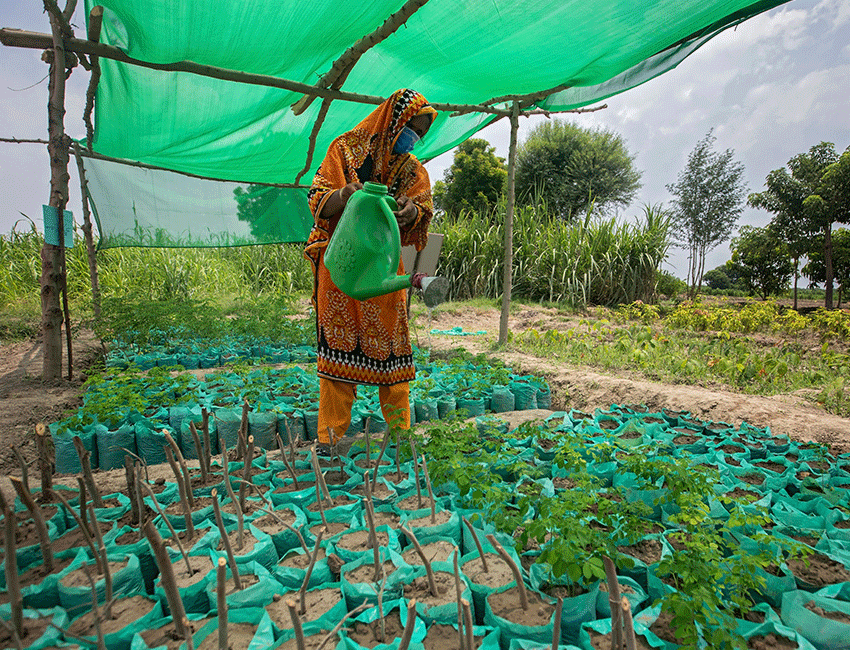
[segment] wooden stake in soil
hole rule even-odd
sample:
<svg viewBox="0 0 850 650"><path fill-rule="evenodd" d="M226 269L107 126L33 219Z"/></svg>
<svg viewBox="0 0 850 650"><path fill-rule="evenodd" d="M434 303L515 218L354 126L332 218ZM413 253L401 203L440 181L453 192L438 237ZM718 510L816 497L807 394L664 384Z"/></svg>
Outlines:
<svg viewBox="0 0 850 650"><path fill-rule="evenodd" d="M191 435L196 451L197 456L199 460L199 467L203 484L206 485L208 478L208 471L205 458L206 454L205 449L202 447L199 435L193 421L190 420L189 426Z"/></svg>
<svg viewBox="0 0 850 650"><path fill-rule="evenodd" d="M26 462L18 449L16 445L11 445L12 452L16 459L21 470L21 479L24 485L29 492L29 487L28 466Z"/></svg>
<svg viewBox="0 0 850 650"><path fill-rule="evenodd" d="M455 551L453 561L453 567L455 582L455 586L457 605L458 641L460 650L464 650L464 626L461 583L458 562L459 549L455 545ZM474 646L470 646L469 650L474 650Z"/></svg>
<svg viewBox="0 0 850 650"><path fill-rule="evenodd" d="M608 587L608 595L611 614L611 636L612 646L618 650L622 648L623 641L622 632L622 623L620 603L620 595L619 584L614 563L609 557L604 556L603 561Z"/></svg>
<svg viewBox="0 0 850 650"><path fill-rule="evenodd" d="M103 502L94 480L90 463L90 452L84 448L82 441L80 436L73 436L73 442L80 460L82 474L92 498L96 508L103 508Z"/></svg>
<svg viewBox="0 0 850 650"><path fill-rule="evenodd" d="M237 461L244 457L246 449L246 443L249 427L248 415L250 408L248 401L245 399L242 406L242 416L237 437Z"/></svg>
<svg viewBox="0 0 850 650"><path fill-rule="evenodd" d="M632 616L630 603L627 598L623 597L620 603L620 607L622 614L624 626L626 650L636 650L636 642L633 619Z"/></svg>
<svg viewBox="0 0 850 650"><path fill-rule="evenodd" d="M368 601L365 601L357 607L346 614L326 636L322 641L314 650L322 650L331 640L336 638L337 633L343 626L348 619L358 614L368 608Z"/></svg>
<svg viewBox="0 0 850 650"><path fill-rule="evenodd" d="M219 557L217 563L217 586L216 591L217 595L218 625L218 644L219 650L229 650L228 637L228 610L226 598L226 562L224 558Z"/></svg>
<svg viewBox="0 0 850 650"><path fill-rule="evenodd" d="M4 500L2 507L4 519L5 543L5 574L11 614L11 627L18 639L23 639L24 635L23 624L23 601L20 586L17 561L15 533L16 521L13 513Z"/></svg>
<svg viewBox="0 0 850 650"><path fill-rule="evenodd" d="M194 571L191 566L188 556L177 533L173 527L169 519L166 517L153 492L147 484L139 482L139 485L147 491L152 500L157 511L168 528L187 566L187 571L189 576L193 575Z"/></svg>
<svg viewBox="0 0 850 650"><path fill-rule="evenodd" d="M378 472L378 468L379 468L390 438L391 434L391 429L392 428L388 427L384 434L379 452L378 457L376 461L372 479L373 483L377 482Z"/></svg>
<svg viewBox="0 0 850 650"><path fill-rule="evenodd" d="M228 535L224 525L218 501L218 494L216 489L212 489L211 494L215 518L222 540L233 576L234 585L237 590L242 590L242 586L238 568L235 559Z"/></svg>
<svg viewBox="0 0 850 650"><path fill-rule="evenodd" d="M78 476L77 475L76 480L78 484L78 504L80 519L88 532L91 533L91 529L89 524L86 505L87 505L87 491L85 482L82 477Z"/></svg>
<svg viewBox="0 0 850 650"><path fill-rule="evenodd" d="M563 598L559 596L557 599L557 603L553 628L551 650L558 650L560 645L560 636L563 605Z"/></svg>
<svg viewBox="0 0 850 650"><path fill-rule="evenodd" d="M415 479L415 483L417 495L417 505L418 509L422 509L422 493L419 476L419 468L418 455L416 450L415 443L411 435L410 442Z"/></svg>
<svg viewBox="0 0 850 650"><path fill-rule="evenodd" d="M176 581L172 564L164 543L152 521L148 520L144 525L144 533L150 545L161 574L161 582L166 594L167 601L178 636L190 642L190 636L185 611Z"/></svg>
<svg viewBox="0 0 850 650"><path fill-rule="evenodd" d="M333 501L326 483L318 461L316 450L316 444L314 443L311 448L311 462L314 468L317 483L321 486L323 492L328 501L333 505Z"/></svg>
<svg viewBox="0 0 850 650"><path fill-rule="evenodd" d="M39 538L39 543L45 568L48 573L52 572L54 567L54 559L51 541L41 508L36 504L25 482L15 477L10 476L8 477L20 498L28 509L34 521L36 530Z"/></svg>
<svg viewBox="0 0 850 650"><path fill-rule="evenodd" d="M75 520L86 542L89 547L97 565L98 573L102 574L103 570L101 563L101 558L92 536L92 534L88 527L81 518L77 511L71 508L68 502L60 492L54 490L53 493L60 501L65 508L72 516ZM94 525L97 526L100 525L95 520Z"/></svg>
<svg viewBox="0 0 850 650"><path fill-rule="evenodd" d="M318 532L308 567L303 581L299 591L300 612L301 616L306 614L306 605L305 596L310 579L316 562L321 541L328 529L324 527Z"/></svg>
<svg viewBox="0 0 850 650"><path fill-rule="evenodd" d="M248 485L252 485L251 464L252 464L254 449L254 437L250 434L247 438L247 445L243 470L242 484L240 484L239 499L239 506L243 511L245 507L245 500L247 496L247 489Z"/></svg>
<svg viewBox="0 0 850 650"><path fill-rule="evenodd" d="M105 590L104 613L107 620L112 618L111 610L113 597L113 585L112 578L107 551L102 534L95 515L93 505L89 503L89 509L91 520L95 522L93 526L95 541L96 539L98 551L102 559L103 574L105 583Z"/></svg>
<svg viewBox="0 0 850 650"><path fill-rule="evenodd" d="M483 549L479 539L472 525L466 517L462 517L462 521L469 531L472 537L479 554L482 563L483 571L489 574L489 570Z"/></svg>
<svg viewBox="0 0 850 650"><path fill-rule="evenodd" d="M400 529L411 542L424 565L426 569L426 573L429 586L429 590L432 596L437 597L439 594L436 586L435 577L430 562L425 555L423 550L418 540L411 530L402 525Z"/></svg>
<svg viewBox="0 0 850 650"><path fill-rule="evenodd" d="M300 488L298 480L293 468L290 463L286 456L284 445L279 433L276 434L276 435L281 456L283 462L288 473L293 480L296 490L299 490Z"/></svg>
<svg viewBox="0 0 850 650"><path fill-rule="evenodd" d="M431 523L436 525L436 503L428 471L427 464L424 454L423 453L422 460L423 471L430 500L431 518Z"/></svg>
<svg viewBox="0 0 850 650"><path fill-rule="evenodd" d="M406 622L398 650L408 650L412 637L416 620L416 614L415 610L416 606L416 598L410 600L407 606L407 617Z"/></svg>
<svg viewBox="0 0 850 650"><path fill-rule="evenodd" d="M191 478L187 464L178 446L170 434L167 430L163 430L164 435L171 448L183 474L185 487L186 496L190 508L195 509Z"/></svg>
<svg viewBox="0 0 850 650"><path fill-rule="evenodd" d="M227 493L233 505L237 520L237 550L241 550L244 545L244 514L241 506L236 497L230 481L228 477L224 482Z"/></svg>
<svg viewBox="0 0 850 650"><path fill-rule="evenodd" d="M97 640L97 646L98 650L106 650L105 640L102 625L102 620L98 604L96 585L86 566L81 567L81 568L89 583L92 596L92 614Z"/></svg>
<svg viewBox="0 0 850 650"><path fill-rule="evenodd" d="M142 480L141 475L142 466L138 462L134 463L135 491L135 496L137 503L137 508L139 513L138 532L140 542L143 537L142 528L147 511L145 507L144 500L141 491ZM152 500L156 501L155 496Z"/></svg>
<svg viewBox="0 0 850 650"><path fill-rule="evenodd" d="M492 534L488 534L486 537L496 551L509 566L512 572L519 591L521 605L523 610L529 610L529 603L525 587L519 567Z"/></svg>
<svg viewBox="0 0 850 650"><path fill-rule="evenodd" d="M296 603L291 599L287 599L286 604L289 611L297 644L298 650L305 650L305 641L300 619L296 610Z"/></svg>
<svg viewBox="0 0 850 650"><path fill-rule="evenodd" d="M367 518L367 522L370 528L369 543L370 547L376 549L378 545L375 522L376 518L372 496L372 492L371 483L368 478L369 474L368 471L364 476L364 508ZM377 558L376 563L377 566Z"/></svg>
<svg viewBox="0 0 850 650"><path fill-rule="evenodd" d="M211 441L209 426L209 413L205 407L202 407L201 411L202 415L202 433L204 448L203 462L206 466L207 472L209 474L211 470L211 458L212 456Z"/></svg>
<svg viewBox="0 0 850 650"><path fill-rule="evenodd" d="M136 476L133 461L130 455L125 454L124 459L125 478L127 483L127 495L130 501L131 507L131 525L137 526L141 529L140 519L141 517L141 510L139 506L139 501L136 495Z"/></svg>
<svg viewBox="0 0 850 650"><path fill-rule="evenodd" d="M52 469L47 442L47 429L43 422L39 422L36 426L36 441L38 453L38 459L41 478L41 501L48 499L52 489Z"/></svg>
<svg viewBox="0 0 850 650"><path fill-rule="evenodd" d="M168 462L175 476L184 517L185 527L190 539L194 538L194 524L192 518L192 512L187 495L187 488L182 475L173 456L171 448L164 444L163 448Z"/></svg>
<svg viewBox="0 0 850 650"><path fill-rule="evenodd" d="M465 630L466 646L467 650L475 650L475 645L472 613L469 601L465 599L461 599L461 603L465 625Z"/></svg>

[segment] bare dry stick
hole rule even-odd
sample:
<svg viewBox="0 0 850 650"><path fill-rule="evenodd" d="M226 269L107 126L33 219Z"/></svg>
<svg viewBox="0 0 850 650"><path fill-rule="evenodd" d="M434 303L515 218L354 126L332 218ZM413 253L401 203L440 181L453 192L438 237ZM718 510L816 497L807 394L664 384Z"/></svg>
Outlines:
<svg viewBox="0 0 850 650"><path fill-rule="evenodd" d="M146 461L131 451L127 449L122 447L121 450L128 454L137 461L137 464L144 468L145 480L150 484L150 479L148 471L148 467Z"/></svg>
<svg viewBox="0 0 850 650"><path fill-rule="evenodd" d="M290 452L290 457L289 459L291 464L294 464L295 460L295 446L296 442L292 434L291 430L289 426L289 416L284 419L284 424L287 434L289 444Z"/></svg>
<svg viewBox="0 0 850 650"><path fill-rule="evenodd" d="M22 476L21 479L29 492L29 487L28 466L25 460L18 449L16 445L11 445L12 452L16 459L21 469Z"/></svg>
<svg viewBox="0 0 850 650"><path fill-rule="evenodd" d="M305 642L304 635L300 619L296 610L296 602L290 598L285 601L287 606L293 626L296 642L298 650L305 650Z"/></svg>
<svg viewBox="0 0 850 650"><path fill-rule="evenodd" d="M21 479L10 476L8 477L22 501L28 509L34 521L36 530L38 535L40 548L45 568L48 573L52 572L54 567L54 559L51 541L43 514L40 507L35 502L25 482Z"/></svg>
<svg viewBox="0 0 850 650"><path fill-rule="evenodd" d="M342 628L346 621L353 616L355 616L364 610L368 608L368 602L365 601L344 616L315 649L316 650L322 650L331 640L335 638L338 631Z"/></svg>
<svg viewBox="0 0 850 650"><path fill-rule="evenodd" d="M301 615L306 615L306 605L305 596L307 589L316 561L321 542L328 529L324 527L319 531L315 541L309 564L305 574L305 577L299 590L299 597L300 607L299 611Z"/></svg>
<svg viewBox="0 0 850 650"><path fill-rule="evenodd" d="M563 606L563 598L559 596L557 602L553 627L551 650L558 650L560 645L561 625Z"/></svg>
<svg viewBox="0 0 850 650"><path fill-rule="evenodd" d="M194 496L192 488L191 478L187 464L177 444L167 430L163 430L163 433L172 450L182 472L184 480L186 496L190 508L195 509Z"/></svg>
<svg viewBox="0 0 850 650"><path fill-rule="evenodd" d="M248 434L248 415L250 408L248 401L245 399L242 406L242 416L237 437L237 460L243 459L246 451L246 442Z"/></svg>
<svg viewBox="0 0 850 650"><path fill-rule="evenodd" d="M425 477L426 485L429 494L431 513L431 523L436 525L436 503L432 486L429 476L425 455L423 453L422 460L423 472Z"/></svg>
<svg viewBox="0 0 850 650"><path fill-rule="evenodd" d="M83 478L77 475L76 480L78 484L78 505L80 518L87 531L91 534L91 529L88 520L87 510L86 506L87 502L87 493L86 484Z"/></svg>
<svg viewBox="0 0 850 650"><path fill-rule="evenodd" d="M281 456L283 462L288 473L293 480L296 490L300 489L299 483L297 477L291 464L287 458L285 452L283 442L281 438L279 432L276 435ZM286 422L284 419L284 423Z"/></svg>
<svg viewBox="0 0 850 650"><path fill-rule="evenodd" d="M59 499L68 512L72 515L80 529L87 544L92 552L92 556L96 561L98 572L103 574L100 555L96 547L90 531L87 525L85 525L77 511L72 509L63 495L57 491L53 490L54 495ZM96 521L93 525L97 525Z"/></svg>
<svg viewBox="0 0 850 650"><path fill-rule="evenodd" d="M391 430L389 426L384 434L379 452L378 457L376 461L372 479L373 483L377 481L378 473L378 469L380 466L383 456L388 445L391 434ZM367 418L367 425L368 423L370 418Z"/></svg>
<svg viewBox="0 0 850 650"><path fill-rule="evenodd" d="M163 447L168 462L175 475L176 483L177 481L179 495L184 517L185 527L189 535L190 539L194 537L194 524L192 518L192 511L187 496L187 491L184 479L176 463L171 450L166 444Z"/></svg>
<svg viewBox="0 0 850 650"><path fill-rule="evenodd" d="M165 591L167 601L175 626L178 635L189 642L191 636L188 627L185 611L174 574L173 566L164 543L152 521L148 520L144 525L144 533L150 545L161 574L161 583Z"/></svg>
<svg viewBox="0 0 850 650"><path fill-rule="evenodd" d="M619 650L622 648L623 639L622 636L622 621L620 609L620 593L618 580L614 563L609 557L603 556L603 563L608 585L608 595L611 614L611 636L612 646Z"/></svg>
<svg viewBox="0 0 850 650"><path fill-rule="evenodd" d="M620 603L620 607L622 614L622 618L624 626L624 631L626 650L636 650L636 642L634 626L630 603L627 598L623 597Z"/></svg>
<svg viewBox="0 0 850 650"><path fill-rule="evenodd" d="M141 511L139 507L139 501L136 497L136 483L135 470L132 458L126 453L124 459L125 478L127 483L127 495L130 501L131 507L131 524L138 526L141 530L141 525L140 521L141 515Z"/></svg>
<svg viewBox="0 0 850 650"><path fill-rule="evenodd" d="M6 583L10 606L11 618L11 626L18 639L24 638L23 621L23 601L20 586L17 562L15 531L16 521L13 513L4 500L3 508L5 539L5 569Z"/></svg>
<svg viewBox="0 0 850 650"><path fill-rule="evenodd" d="M89 582L92 596L92 614L97 640L97 646L98 650L106 650L105 640L102 625L102 621L98 604L96 585L86 566L80 567ZM108 601L106 606L109 606Z"/></svg>
<svg viewBox="0 0 850 650"><path fill-rule="evenodd" d="M233 505L235 513L237 517L237 550L242 550L244 543L244 513L239 501L237 499L229 478L229 475L224 480L226 491ZM258 491L256 492L262 496L262 494Z"/></svg>
<svg viewBox="0 0 850 650"><path fill-rule="evenodd" d="M47 442L47 429L43 422L39 422L36 426L36 441L38 452L40 474L41 476L41 499L43 500L49 497L52 487L52 469Z"/></svg>
<svg viewBox="0 0 850 650"><path fill-rule="evenodd" d="M137 461L134 465L134 475L136 483L135 495L137 503L137 507L140 514L139 516L138 529L139 541L143 538L142 528L146 512L144 501L141 491L142 480L141 479L141 471L142 467Z"/></svg>
<svg viewBox="0 0 850 650"><path fill-rule="evenodd" d="M466 646L468 650L475 650L474 627L470 601L461 598L465 625Z"/></svg>
<svg viewBox="0 0 850 650"><path fill-rule="evenodd" d="M528 598L519 567L492 534L488 534L486 537L493 547L502 558L510 567L517 585L519 592L521 605L524 610L528 610L529 606Z"/></svg>
<svg viewBox="0 0 850 650"><path fill-rule="evenodd" d="M239 507L244 510L245 506L245 500L247 496L247 489L248 485L252 485L251 466L253 458L254 446L254 437L250 434L247 438L247 445L243 470L242 484L240 484L239 497Z"/></svg>
<svg viewBox="0 0 850 650"><path fill-rule="evenodd" d="M462 521L466 526L472 537L479 554L484 572L488 574L489 570L483 549L479 539L472 525L466 517L462 517Z"/></svg>
<svg viewBox="0 0 850 650"><path fill-rule="evenodd" d="M458 641L460 650L464 650L464 625L461 583L458 562L459 549L455 545L455 551L453 559L453 567L455 582L455 586L457 605ZM470 646L467 650L475 650L474 646Z"/></svg>
<svg viewBox="0 0 850 650"><path fill-rule="evenodd" d="M412 637L416 621L416 614L415 610L416 606L416 598L409 600L407 607L407 617L406 622L398 650L408 650Z"/></svg>
<svg viewBox="0 0 850 650"><path fill-rule="evenodd" d="M364 510L367 516L367 521L370 529L369 542L369 547L374 548L378 548L378 543L375 524L375 515L371 484L369 480L369 472L364 475ZM376 561L376 575L377 573L377 559Z"/></svg>
<svg viewBox="0 0 850 650"><path fill-rule="evenodd" d="M73 442L80 460L82 474L95 505L98 509L103 507L103 502L95 483L94 480L90 463L90 452L84 448L82 441L80 436L73 436Z"/></svg>
<svg viewBox="0 0 850 650"><path fill-rule="evenodd" d="M396 474L396 482L400 483L402 479L401 474L400 456L401 444L401 433L400 429L395 431L396 439L396 452L395 456ZM395 426L389 427L395 429Z"/></svg>
<svg viewBox="0 0 850 650"><path fill-rule="evenodd" d="M191 419L189 425L190 431L199 461L199 470L200 468L202 482L206 485L208 474L207 466L205 460L205 452L203 446L202 448L200 437L194 423Z"/></svg>
<svg viewBox="0 0 850 650"><path fill-rule="evenodd" d="M333 499L332 499L319 464L316 449L316 444L314 443L311 448L311 462L314 468L317 483L321 486L323 492L328 501L329 501L333 507Z"/></svg>
<svg viewBox="0 0 850 650"><path fill-rule="evenodd" d="M227 532L224 525L218 501L218 494L216 489L212 489L211 493L215 518L222 540L233 576L234 585L237 590L242 590L242 585L239 572Z"/></svg>
<svg viewBox="0 0 850 650"><path fill-rule="evenodd" d="M373 552L374 574L373 581L377 583L380 579L382 571L382 565L380 561L379 548L375 527L375 523L374 514L366 502L365 497L363 505L369 531L369 536L367 546L372 548Z"/></svg>
<svg viewBox="0 0 850 650"><path fill-rule="evenodd" d="M219 557L217 563L217 586L216 591L217 595L218 625L218 644L219 650L229 650L228 637L228 611L226 597L226 562L224 558Z"/></svg>
<svg viewBox="0 0 850 650"><path fill-rule="evenodd" d="M300 531L284 521L271 510L264 508L259 508L260 511L270 515L283 526L295 534L298 538L301 545L305 552L309 553L310 551L303 536Z"/></svg>
<svg viewBox="0 0 850 650"><path fill-rule="evenodd" d="M168 528L187 566L188 575L193 575L194 573L187 554L184 547L170 521L165 515L154 494L150 487L146 484L140 482L139 485L147 491L153 502L155 508Z"/></svg>
<svg viewBox="0 0 850 650"><path fill-rule="evenodd" d="M424 565L426 569L427 578L431 595L437 597L438 593L436 585L435 578L431 564L425 555L423 550L418 540L411 530L402 525L400 529L411 542Z"/></svg>
<svg viewBox="0 0 850 650"><path fill-rule="evenodd" d="M414 471L416 491L417 493L417 506L420 510L422 507L422 493L419 476L419 468L418 455L416 450L415 443L411 435L410 442Z"/></svg>
<svg viewBox="0 0 850 650"><path fill-rule="evenodd" d="M211 438L209 428L209 413L205 407L202 407L201 411L202 417L202 433L204 448L204 455L202 461L206 466L207 473L210 473L211 469L211 457L212 453L211 448Z"/></svg>
<svg viewBox="0 0 850 650"><path fill-rule="evenodd" d="M321 490L319 481L317 480L314 484L316 495L316 500L321 519L325 527L328 527L328 523L323 503L323 496Z"/></svg>
<svg viewBox="0 0 850 650"><path fill-rule="evenodd" d="M111 571L109 565L107 550L104 541L99 525L93 526L95 540L97 544L98 551L102 559L103 575L105 583L105 591L104 612L106 619L111 620L112 616L111 612L113 595L113 584ZM93 505L89 503L89 510L92 521L97 522L94 511Z"/></svg>

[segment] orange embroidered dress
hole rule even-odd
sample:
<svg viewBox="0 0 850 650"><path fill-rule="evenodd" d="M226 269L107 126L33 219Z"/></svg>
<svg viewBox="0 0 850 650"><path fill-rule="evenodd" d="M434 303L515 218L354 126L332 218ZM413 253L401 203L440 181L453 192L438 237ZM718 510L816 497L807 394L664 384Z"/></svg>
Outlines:
<svg viewBox="0 0 850 650"><path fill-rule="evenodd" d="M391 385L412 380L415 375L406 311L406 289L362 301L350 298L335 286L323 261L324 253L336 224L318 216L331 193L351 182L377 182L387 186L389 194L395 197L406 195L415 203L418 213L416 222L401 231L401 245L414 245L417 251L425 247L433 208L428 173L413 154L393 154L395 141L408 121L417 114L436 113L422 95L412 90L403 89L396 92L354 128L333 140L307 194L315 222L304 252L312 263L315 277L313 301L317 316L317 370L320 377L358 384ZM405 272L401 263L399 273Z"/></svg>

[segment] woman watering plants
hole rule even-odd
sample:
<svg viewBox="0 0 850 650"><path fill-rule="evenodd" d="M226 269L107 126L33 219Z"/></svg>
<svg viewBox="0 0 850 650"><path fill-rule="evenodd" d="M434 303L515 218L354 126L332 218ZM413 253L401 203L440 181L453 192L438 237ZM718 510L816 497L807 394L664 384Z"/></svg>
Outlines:
<svg viewBox="0 0 850 650"><path fill-rule="evenodd" d="M320 380L320 398L318 420L319 452L327 455L349 427L357 384L378 385L382 412L388 424L406 430L410 425L409 381L414 378L415 370L408 330L405 289L359 302L345 294L333 283L323 260L325 250L348 200L367 181L383 184L397 201L398 209L393 212L399 225L402 245L413 245L418 250L425 248L433 208L428 174L422 164L410 153L415 143L427 133L437 113L420 94L407 88L397 91L351 130L337 137L331 144L307 195L315 221L304 252L312 264L315 278L313 302L317 317L317 370Z"/></svg>

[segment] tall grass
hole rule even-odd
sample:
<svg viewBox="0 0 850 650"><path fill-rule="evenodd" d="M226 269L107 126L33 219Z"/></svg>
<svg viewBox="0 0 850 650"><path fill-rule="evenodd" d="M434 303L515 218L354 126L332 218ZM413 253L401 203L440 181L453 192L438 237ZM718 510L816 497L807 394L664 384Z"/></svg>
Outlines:
<svg viewBox="0 0 850 650"><path fill-rule="evenodd" d="M657 271L668 250L670 221L666 214L657 207L645 206L641 221L635 225L587 215L583 220L568 223L547 214L544 203L520 207L515 210L513 244L512 295L534 301L560 302L575 308L583 308L589 304L610 305L652 300L655 296ZM451 280L453 300L464 300L474 297L498 297L502 294L505 203L502 201L489 211L463 211L454 217L446 216L436 221L431 229L446 235L437 272Z"/></svg>

